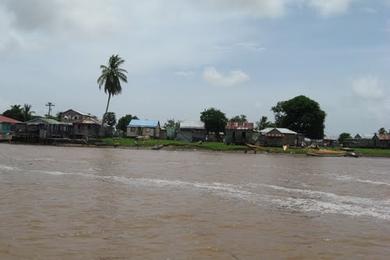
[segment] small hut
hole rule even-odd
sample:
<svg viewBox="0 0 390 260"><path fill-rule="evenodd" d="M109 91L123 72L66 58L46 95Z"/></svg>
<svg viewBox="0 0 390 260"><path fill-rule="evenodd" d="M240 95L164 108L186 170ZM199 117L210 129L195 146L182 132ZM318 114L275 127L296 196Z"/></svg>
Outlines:
<svg viewBox="0 0 390 260"><path fill-rule="evenodd" d="M177 134L176 139L176 140L190 142L205 141L206 139L206 131L204 123L199 121L182 121L184 122L180 122L180 128Z"/></svg>
<svg viewBox="0 0 390 260"><path fill-rule="evenodd" d="M226 126L225 131L226 132L225 141L226 144L241 144L252 143L252 138L254 130L254 123L244 122L233 122L229 121Z"/></svg>
<svg viewBox="0 0 390 260"><path fill-rule="evenodd" d="M134 119L132 120L131 120L127 128L127 136L130 137L140 137L140 136L144 137L148 137L159 138L160 136L160 125L159 121L155 120L148 120Z"/></svg>

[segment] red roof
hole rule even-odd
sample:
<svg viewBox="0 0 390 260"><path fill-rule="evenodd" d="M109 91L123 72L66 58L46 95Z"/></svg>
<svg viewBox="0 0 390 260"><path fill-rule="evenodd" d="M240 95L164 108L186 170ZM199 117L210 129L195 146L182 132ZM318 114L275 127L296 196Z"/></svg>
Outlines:
<svg viewBox="0 0 390 260"><path fill-rule="evenodd" d="M390 140L390 134L379 134L378 136L379 140L387 140L385 141Z"/></svg>
<svg viewBox="0 0 390 260"><path fill-rule="evenodd" d="M14 119L1 115L0 116L0 123L5 123L14 124L19 123L21 122Z"/></svg>
<svg viewBox="0 0 390 260"><path fill-rule="evenodd" d="M235 130L250 130L254 129L254 123L242 122L233 122L229 121L227 124L226 129Z"/></svg>

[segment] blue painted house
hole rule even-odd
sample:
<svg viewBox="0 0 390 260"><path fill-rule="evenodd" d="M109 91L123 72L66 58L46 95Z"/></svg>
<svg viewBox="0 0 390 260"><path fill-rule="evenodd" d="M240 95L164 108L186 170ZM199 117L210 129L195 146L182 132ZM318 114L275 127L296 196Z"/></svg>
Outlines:
<svg viewBox="0 0 390 260"><path fill-rule="evenodd" d="M140 137L138 136L148 137L159 138L160 136L160 125L159 121L155 120L150 120L135 119L131 120L127 128L127 136L130 137Z"/></svg>

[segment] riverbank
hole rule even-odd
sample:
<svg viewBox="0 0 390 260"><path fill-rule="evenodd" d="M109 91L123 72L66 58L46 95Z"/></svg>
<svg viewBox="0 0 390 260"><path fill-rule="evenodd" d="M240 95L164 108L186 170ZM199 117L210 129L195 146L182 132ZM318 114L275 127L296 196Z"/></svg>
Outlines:
<svg viewBox="0 0 390 260"><path fill-rule="evenodd" d="M131 149L162 150L197 150L221 152L256 153L284 154L299 155L305 155L310 152L314 149L306 148L289 147L285 152L281 147L257 147L254 149L244 145L229 145L219 142L203 142L191 143L173 140L147 139L149 140L137 140L129 138L104 138L102 139L98 139L91 143L80 144L66 143L55 143L50 145L70 147L101 147L126 148ZM368 157L377 157L390 158L390 149L368 148L355 148L354 150L359 156ZM325 148L335 151L342 151L338 148ZM30 143L19 142L13 144L28 144Z"/></svg>
<svg viewBox="0 0 390 260"><path fill-rule="evenodd" d="M130 147L137 148L158 149L193 150L219 151L224 152L249 152L255 150L244 145L234 145L232 144L228 145L224 143L220 142L202 142L190 143L181 141L171 140L150 139L144 140L137 140L129 138L105 138L101 140L103 144L116 147ZM276 147L257 147L255 152L264 153L274 153L297 154L306 154L309 149L303 148L289 148L286 152L282 148Z"/></svg>
<svg viewBox="0 0 390 260"><path fill-rule="evenodd" d="M105 138L101 140L103 144L116 147L143 148L148 149L153 149L196 150L218 151L227 152L251 152L255 150L243 145L229 145L219 142L207 142L191 143L173 140L161 140L157 139L139 140L128 138ZM257 147L255 152L264 153L291 154L298 155L308 154L307 153L312 150L308 148L303 148L291 147L285 151L280 147ZM353 150L361 156L370 157L383 157L390 158L390 149L366 148L357 148ZM341 151L338 147L331 150Z"/></svg>

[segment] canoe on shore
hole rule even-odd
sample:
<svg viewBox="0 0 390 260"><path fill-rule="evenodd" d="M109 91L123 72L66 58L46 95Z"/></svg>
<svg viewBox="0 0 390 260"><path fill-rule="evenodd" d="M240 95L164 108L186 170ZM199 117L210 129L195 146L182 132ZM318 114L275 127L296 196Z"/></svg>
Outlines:
<svg viewBox="0 0 390 260"><path fill-rule="evenodd" d="M319 150L312 150L308 152L307 153L308 156L323 157L355 157L355 158L359 157L359 155L353 152L340 151L328 150L321 149Z"/></svg>

